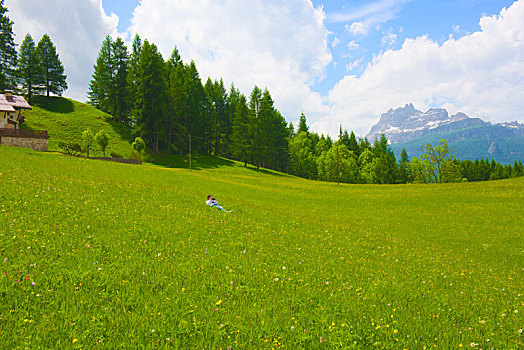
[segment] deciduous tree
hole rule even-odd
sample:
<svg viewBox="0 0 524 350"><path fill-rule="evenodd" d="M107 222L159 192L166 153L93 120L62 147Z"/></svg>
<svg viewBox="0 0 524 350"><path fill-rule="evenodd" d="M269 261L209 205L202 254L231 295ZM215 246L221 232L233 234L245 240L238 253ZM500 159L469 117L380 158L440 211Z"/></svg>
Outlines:
<svg viewBox="0 0 524 350"><path fill-rule="evenodd" d="M82 143L86 150L87 157L89 157L90 148L91 148L95 141L95 138L93 133L90 128L87 128L82 134Z"/></svg>
<svg viewBox="0 0 524 350"><path fill-rule="evenodd" d="M315 179L317 174L317 167L316 158L313 153L311 147L311 141L305 131L301 131L289 141L289 155L290 159L289 170L293 175L311 179Z"/></svg>
<svg viewBox="0 0 524 350"><path fill-rule="evenodd" d="M144 141L141 137L136 137L133 143L132 144L133 149L137 151L138 153L140 164L141 162L141 155L142 151L146 148L146 145Z"/></svg>
<svg viewBox="0 0 524 350"><path fill-rule="evenodd" d="M106 149L109 143L109 136L106 131L102 130L100 130L95 136L95 140L103 151L103 155L105 158L105 155Z"/></svg>
<svg viewBox="0 0 524 350"><path fill-rule="evenodd" d="M321 156L317 159L318 169L318 175L320 179L325 181L336 182L340 179L341 182L348 183L357 183L359 171L354 153L348 150L345 144L343 144L338 140L327 152L323 152Z"/></svg>
<svg viewBox="0 0 524 350"><path fill-rule="evenodd" d="M424 151L421 157L423 160L432 166L433 170L432 174L435 182L440 183L441 181L442 168L447 161L452 156L447 140L442 139L439 141L439 145L434 147L432 144L427 144L423 147Z"/></svg>

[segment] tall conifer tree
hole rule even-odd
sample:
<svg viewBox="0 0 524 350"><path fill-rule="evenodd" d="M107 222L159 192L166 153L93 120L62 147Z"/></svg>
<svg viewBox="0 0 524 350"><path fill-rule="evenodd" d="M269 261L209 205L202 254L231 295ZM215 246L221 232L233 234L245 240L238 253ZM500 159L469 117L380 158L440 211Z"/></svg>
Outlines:
<svg viewBox="0 0 524 350"><path fill-rule="evenodd" d="M229 95L229 103L231 110L233 120L232 123L232 133L231 137L232 143L232 153L235 158L244 162L244 166L247 166L249 152L252 139L252 128L249 121L249 110L246 97L237 90L232 84Z"/></svg>
<svg viewBox="0 0 524 350"><path fill-rule="evenodd" d="M177 71L183 64L177 49L176 45L170 57L166 62L166 67L167 77L166 81L167 85L167 101L166 110L165 127L167 135L165 135L166 143L166 152L168 155L171 151L172 147L179 148L174 145L174 139L176 138L175 131L179 126L178 118L180 105L179 101L182 96L181 93L180 88L183 82L179 78Z"/></svg>
<svg viewBox="0 0 524 350"><path fill-rule="evenodd" d="M12 29L13 23L7 15L8 10L4 5L4 0L0 0L0 91L7 89L15 89L17 84L16 79L16 73L17 57L16 46L14 42L14 35Z"/></svg>
<svg viewBox="0 0 524 350"><path fill-rule="evenodd" d="M138 84L140 79L139 74L139 64L141 51L142 47L142 43L141 39L137 33L134 38L132 43L132 47L128 62L127 87L127 103L131 111L131 117L127 124L134 125L136 122L137 108L138 104L137 100L138 94Z"/></svg>
<svg viewBox="0 0 524 350"><path fill-rule="evenodd" d="M112 90L114 77L113 74L113 60L112 39L108 34L103 42L93 70L92 78L89 86L88 97L91 105L107 113L111 114L113 105L112 101L112 95L114 94Z"/></svg>
<svg viewBox="0 0 524 350"><path fill-rule="evenodd" d="M155 44L152 44L145 40L142 46L139 63L139 74L137 100L137 121L136 130L138 134L143 135L155 153L159 153L160 137L160 133L162 133L162 120L165 110L166 95L165 64L163 59Z"/></svg>
<svg viewBox="0 0 524 350"><path fill-rule="evenodd" d="M41 66L36 53L36 46L29 32L24 38L20 48L18 63L19 63L18 72L19 81L22 87L22 91L28 98L30 105L32 100L32 96L40 74Z"/></svg>
<svg viewBox="0 0 524 350"><path fill-rule="evenodd" d="M261 165L261 153L262 141L261 137L262 135L260 125L260 115L262 95L262 91L256 85L251 92L249 102L249 122L252 128L252 141L251 146L249 152L249 156L252 162L256 164L258 171Z"/></svg>
<svg viewBox="0 0 524 350"><path fill-rule="evenodd" d="M206 105L208 101L204 88L194 61L191 61L189 65L186 66L185 73L185 90L187 93L188 98L187 103L187 112L183 119L188 133L199 138L194 140L193 146L195 150L205 153L210 153L211 151L208 140L210 140L209 123L205 116Z"/></svg>
<svg viewBox="0 0 524 350"><path fill-rule="evenodd" d="M68 87L66 80L67 77L64 73L64 68L56 51L56 48L47 34L44 34L36 47L36 54L41 65L39 81L39 85L37 89L40 93L45 92L47 97L49 97L51 93L56 94L60 96Z"/></svg>
<svg viewBox="0 0 524 350"><path fill-rule="evenodd" d="M303 112L302 112L300 116L299 117L299 122L298 127L297 134L301 134L299 133L304 132L307 134L309 133L309 128L307 124L306 117Z"/></svg>
<svg viewBox="0 0 524 350"><path fill-rule="evenodd" d="M121 38L117 36L117 39L113 41L112 45L113 57L112 65L113 71L113 96L114 94L113 103L114 104L113 111L113 117L119 121L127 121L129 111L126 94L127 94L128 57L127 48Z"/></svg>
<svg viewBox="0 0 524 350"><path fill-rule="evenodd" d="M409 167L409 157L405 147L403 147L400 155L399 166L399 179L400 183L404 183L410 182Z"/></svg>

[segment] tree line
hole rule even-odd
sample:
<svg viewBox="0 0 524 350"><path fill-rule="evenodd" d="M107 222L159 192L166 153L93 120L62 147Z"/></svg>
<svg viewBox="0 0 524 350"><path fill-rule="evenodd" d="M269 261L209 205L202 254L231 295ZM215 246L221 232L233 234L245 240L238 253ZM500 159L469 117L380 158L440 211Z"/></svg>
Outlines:
<svg viewBox="0 0 524 350"><path fill-rule="evenodd" d="M289 172L294 175L311 179L335 182L371 184L428 183L438 183L493 180L513 177L524 176L524 168L521 161L517 161L512 165L503 165L493 160L470 160L460 161L454 157L452 148L446 140L441 140L438 145L424 144L422 156L410 158L403 147L398 162L384 134L372 143L366 138L356 138L354 132L349 133L340 126L338 140L334 141L330 138L310 131L303 113L300 117L297 132L293 133L289 141Z"/></svg>
<svg viewBox="0 0 524 350"><path fill-rule="evenodd" d="M24 38L19 51L17 50L12 29L13 23L7 15L8 10L4 6L4 0L0 0L0 91L11 90L22 93L27 96L30 104L34 94L44 94L49 97L52 94L61 95L68 87L66 80L67 76L64 73L64 68L60 60L55 46L48 35L45 33L36 45L29 32Z"/></svg>
<svg viewBox="0 0 524 350"><path fill-rule="evenodd" d="M255 85L248 98L232 84L227 90L222 79L213 81L209 78L203 84L194 61L187 63L183 62L175 46L169 59L164 60L156 45L135 35L130 53L121 38L113 39L108 35L103 42L93 72L88 94L90 104L111 115L116 120L132 127L135 136L141 137L153 153L159 152L185 154L189 151L189 134L193 151L231 158L265 167L284 171L287 166L287 158L289 131L285 119L275 107L270 92Z"/></svg>

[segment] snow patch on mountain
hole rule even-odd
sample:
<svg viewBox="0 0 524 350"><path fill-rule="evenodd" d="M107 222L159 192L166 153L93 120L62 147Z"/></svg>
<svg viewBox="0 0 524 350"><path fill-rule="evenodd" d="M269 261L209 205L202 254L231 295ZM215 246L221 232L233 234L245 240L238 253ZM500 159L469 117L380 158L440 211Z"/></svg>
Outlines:
<svg viewBox="0 0 524 350"><path fill-rule="evenodd" d="M382 114L378 123L374 125L366 136L371 141L379 138L381 133L385 134L391 144L409 141L429 133L445 129L448 131L451 129L464 129L470 127L491 126L491 123L483 121L478 118L472 118L461 112L450 116L446 109L440 108L431 108L424 112L417 110L411 103L396 109L390 109L385 113ZM517 121L495 124L504 127L516 129L524 128L524 124L520 124Z"/></svg>

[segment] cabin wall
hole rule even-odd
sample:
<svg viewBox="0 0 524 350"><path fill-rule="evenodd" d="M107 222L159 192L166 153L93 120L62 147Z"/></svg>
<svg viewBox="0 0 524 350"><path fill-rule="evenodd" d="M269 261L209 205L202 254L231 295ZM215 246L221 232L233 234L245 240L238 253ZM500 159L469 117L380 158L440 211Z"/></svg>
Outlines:
<svg viewBox="0 0 524 350"><path fill-rule="evenodd" d="M16 137L4 136L0 136L0 144L7 146L28 148L32 149L36 151L48 151L48 140L46 139L36 138Z"/></svg>
<svg viewBox="0 0 524 350"><path fill-rule="evenodd" d="M0 128L8 128L17 129L18 127L19 112L0 112ZM11 123L8 122L11 121Z"/></svg>

